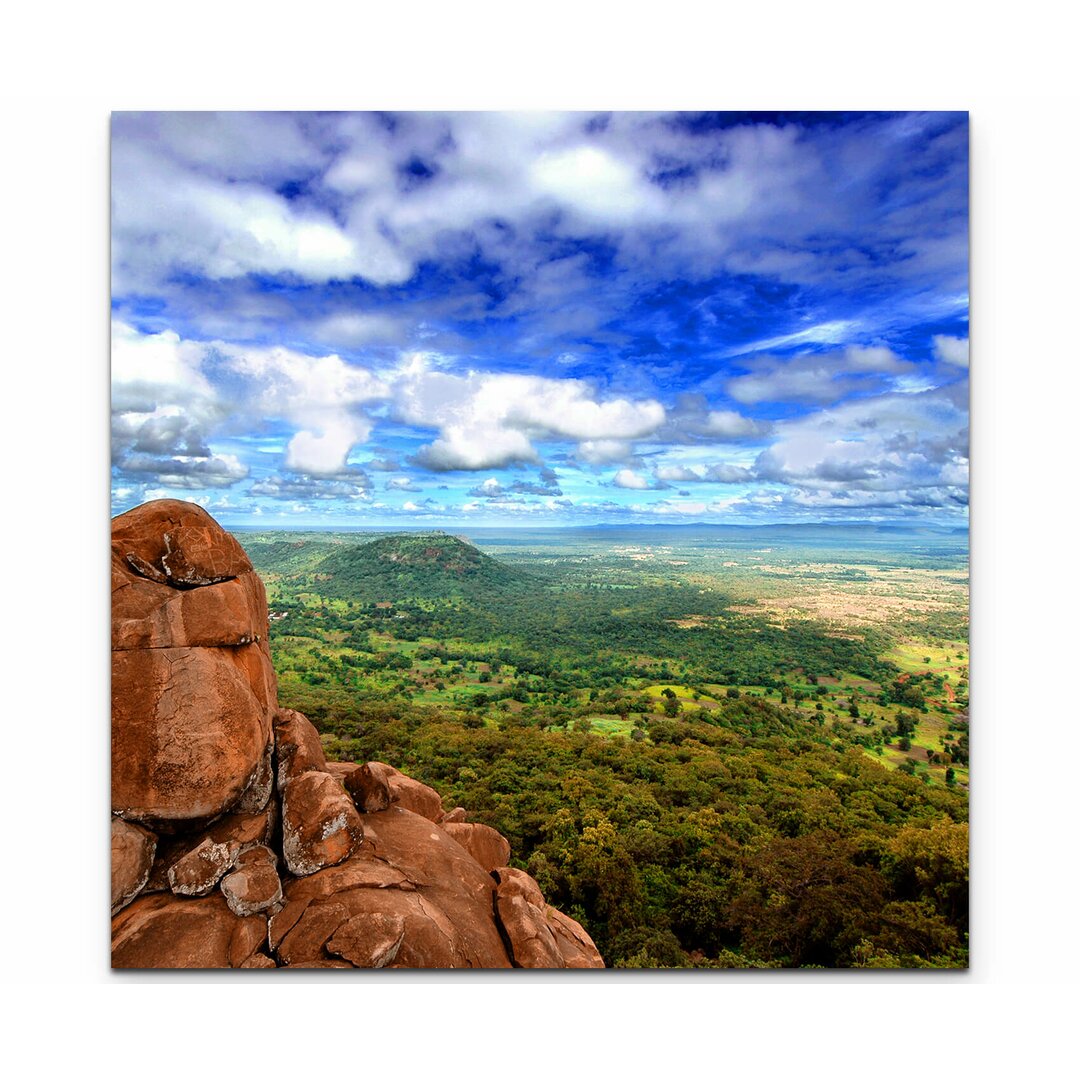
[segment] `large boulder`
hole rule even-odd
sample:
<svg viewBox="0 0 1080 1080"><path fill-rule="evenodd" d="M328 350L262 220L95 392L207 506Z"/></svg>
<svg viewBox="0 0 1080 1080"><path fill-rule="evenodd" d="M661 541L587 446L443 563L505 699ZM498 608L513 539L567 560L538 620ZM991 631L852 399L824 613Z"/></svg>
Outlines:
<svg viewBox="0 0 1080 1080"><path fill-rule="evenodd" d="M158 839L151 831L113 817L111 825L111 855L112 911L114 915L136 897L147 884L153 863Z"/></svg>
<svg viewBox="0 0 1080 1080"><path fill-rule="evenodd" d="M112 604L114 648L125 649L171 646L218 647L247 644L263 640L266 636L268 616L264 591L256 572L249 571L209 588L180 589L163 582L154 582L133 572L129 564L114 554Z"/></svg>
<svg viewBox="0 0 1080 1080"><path fill-rule="evenodd" d="M511 851L509 841L493 828L484 824L454 821L449 823L444 817L439 826L472 855L485 871L491 872L499 867L506 866L509 860Z"/></svg>
<svg viewBox="0 0 1080 1080"><path fill-rule="evenodd" d="M434 822L439 822L443 816L442 800L440 795L432 788L402 773L394 767L382 762L374 761L367 763L366 767L372 778L372 784L377 785L385 783L391 805L399 806L429 819ZM379 808L373 804L372 809Z"/></svg>
<svg viewBox="0 0 1080 1080"><path fill-rule="evenodd" d="M507 968L511 964L493 916L495 882L459 844L425 818L399 806L361 817L365 842L345 863L285 884L286 906L270 920L270 945L282 962L291 966L340 958L354 965L405 968Z"/></svg>
<svg viewBox="0 0 1080 1080"><path fill-rule="evenodd" d="M280 794L290 780L308 771L327 772L327 764L318 731L304 715L292 709L280 709L275 712L273 723L277 764L277 789Z"/></svg>
<svg viewBox="0 0 1080 1080"><path fill-rule="evenodd" d="M270 734L267 683L257 645L227 649L179 648L125 650L113 652L112 769L112 806L120 816L164 829L197 826L232 808L241 798L258 773Z"/></svg>
<svg viewBox="0 0 1080 1080"><path fill-rule="evenodd" d="M343 861L358 847L364 835L360 818L351 800L338 782L326 772L305 772L286 782L283 794L282 819L282 848L286 865L291 873L298 876L308 875Z"/></svg>
<svg viewBox="0 0 1080 1080"><path fill-rule="evenodd" d="M255 809L264 792L272 714L276 706L276 681L266 640L267 618L264 589L241 546L201 508L173 500L158 500L137 508L113 520L113 665L112 780L114 812L125 819L141 822L160 832L190 831L234 807L248 794L245 809Z"/></svg>
<svg viewBox="0 0 1080 1080"><path fill-rule="evenodd" d="M345 786L351 795L358 809L363 813L371 813L383 811L390 807L392 800L391 792L387 777L386 767L379 767L379 763L368 763L358 767L354 766L342 779Z"/></svg>
<svg viewBox="0 0 1080 1080"><path fill-rule="evenodd" d="M220 893L200 899L183 898L161 893L137 898L114 918L112 938L112 967L117 968L234 968L245 966L265 943L267 922L265 915L255 915L244 918L235 916Z"/></svg>
<svg viewBox="0 0 1080 1080"><path fill-rule="evenodd" d="M233 870L221 880L221 890L231 910L238 916L247 916L271 909L283 899L282 885L277 870L277 858L273 851L265 846L257 846L250 849L239 856Z"/></svg>
<svg viewBox="0 0 1080 1080"><path fill-rule="evenodd" d="M518 869L504 866L495 870L493 875L498 883L496 893L496 912L510 946L511 958L514 966L528 968L604 968L604 962L588 934L577 922L546 903L538 884L530 875Z"/></svg>
<svg viewBox="0 0 1080 1080"><path fill-rule="evenodd" d="M195 504L177 500L163 499L149 502L116 517L112 523L112 551L128 563L134 571L151 580L168 583L180 588L203 586L238 577L253 568L239 542L218 524L210 514Z"/></svg>

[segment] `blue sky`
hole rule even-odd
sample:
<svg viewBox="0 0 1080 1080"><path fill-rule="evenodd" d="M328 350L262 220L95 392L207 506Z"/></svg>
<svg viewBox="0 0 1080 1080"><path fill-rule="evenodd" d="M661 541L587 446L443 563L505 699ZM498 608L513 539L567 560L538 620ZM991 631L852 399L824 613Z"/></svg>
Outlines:
<svg viewBox="0 0 1080 1080"><path fill-rule="evenodd" d="M230 525L565 525L619 522L911 521L966 525L968 480L968 143L966 114L118 113L113 116L113 511L165 496L195 500Z"/></svg>

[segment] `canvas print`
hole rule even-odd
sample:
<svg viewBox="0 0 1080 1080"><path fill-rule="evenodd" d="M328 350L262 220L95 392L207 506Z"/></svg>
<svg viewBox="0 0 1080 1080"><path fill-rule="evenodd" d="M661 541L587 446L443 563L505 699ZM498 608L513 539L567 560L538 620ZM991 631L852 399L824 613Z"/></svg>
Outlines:
<svg viewBox="0 0 1080 1080"><path fill-rule="evenodd" d="M968 121L965 113L157 113L112 116L112 963L115 968L948 969L968 966Z"/></svg>

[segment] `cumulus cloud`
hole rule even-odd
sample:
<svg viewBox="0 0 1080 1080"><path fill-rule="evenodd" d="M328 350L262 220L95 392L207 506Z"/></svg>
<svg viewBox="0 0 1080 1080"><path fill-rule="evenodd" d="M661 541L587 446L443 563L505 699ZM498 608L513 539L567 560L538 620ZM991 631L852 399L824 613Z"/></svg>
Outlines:
<svg viewBox="0 0 1080 1080"><path fill-rule="evenodd" d="M360 407L387 398L391 392L387 384L367 368L346 362L338 355L312 356L281 347L253 348L215 342L214 350L223 360L226 377L242 384L247 408L267 417L283 418L300 428L288 442L285 465L294 472L330 477L344 470L351 448L367 439L372 423Z"/></svg>
<svg viewBox="0 0 1080 1080"><path fill-rule="evenodd" d="M634 490L646 490L656 486L645 476L628 468L617 471L614 476L612 482L616 487Z"/></svg>
<svg viewBox="0 0 1080 1080"><path fill-rule="evenodd" d="M906 491L911 502L919 489L949 489L952 496L961 494L959 481L966 468L968 432L966 403L951 386L917 393L896 393L850 402L778 425L777 440L759 455L754 466L755 478L813 490L822 490L847 499L853 491L875 491L893 497Z"/></svg>
<svg viewBox="0 0 1080 1080"><path fill-rule="evenodd" d="M969 340L945 335L935 335L932 340L934 357L944 363L963 368L969 368Z"/></svg>
<svg viewBox="0 0 1080 1080"><path fill-rule="evenodd" d="M665 417L663 406L656 400L633 401L626 398L597 399L595 389L583 380L473 371L464 376L431 369L423 357L414 357L402 372L395 391L394 406L397 417L413 425L440 429L440 436L416 455L415 462L435 471L478 470L540 460L533 440L573 441L587 444L623 442L648 435L660 429Z"/></svg>
<svg viewBox="0 0 1080 1080"><path fill-rule="evenodd" d="M625 462L631 460L634 456L634 448L632 443L626 440L618 439L588 439L579 443L574 455L574 459L595 466Z"/></svg>

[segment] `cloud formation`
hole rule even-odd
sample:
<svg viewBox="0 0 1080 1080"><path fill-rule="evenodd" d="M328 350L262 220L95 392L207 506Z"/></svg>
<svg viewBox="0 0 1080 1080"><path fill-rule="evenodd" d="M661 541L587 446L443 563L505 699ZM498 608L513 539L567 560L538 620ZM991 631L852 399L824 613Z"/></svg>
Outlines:
<svg viewBox="0 0 1080 1080"><path fill-rule="evenodd" d="M233 515L381 521L418 514L464 520L657 519L690 514L720 520L876 515L963 521L967 482L967 123L960 114L330 113L118 113L113 120L113 504L121 508L158 493L184 493Z"/></svg>

